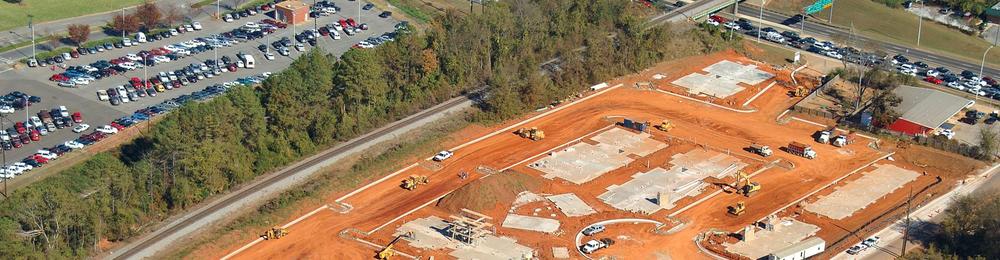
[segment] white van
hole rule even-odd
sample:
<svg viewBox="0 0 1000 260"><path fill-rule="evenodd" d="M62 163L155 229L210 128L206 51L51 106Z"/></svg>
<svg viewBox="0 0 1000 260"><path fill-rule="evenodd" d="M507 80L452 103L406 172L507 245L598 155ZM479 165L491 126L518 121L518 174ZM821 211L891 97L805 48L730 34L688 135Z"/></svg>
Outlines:
<svg viewBox="0 0 1000 260"><path fill-rule="evenodd" d="M247 68L251 69L255 67L255 61L252 55L248 54L243 54L240 58L245 64L244 63L245 68Z"/></svg>
<svg viewBox="0 0 1000 260"><path fill-rule="evenodd" d="M142 43L148 42L145 34L141 32L139 32L136 34L136 38L137 42Z"/></svg>

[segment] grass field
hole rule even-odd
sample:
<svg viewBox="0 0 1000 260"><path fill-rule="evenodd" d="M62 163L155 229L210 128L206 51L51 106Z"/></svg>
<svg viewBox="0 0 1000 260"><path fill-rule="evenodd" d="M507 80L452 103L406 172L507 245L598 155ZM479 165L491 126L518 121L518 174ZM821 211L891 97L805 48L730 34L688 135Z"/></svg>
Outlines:
<svg viewBox="0 0 1000 260"><path fill-rule="evenodd" d="M34 22L39 23L66 18L79 16L113 10L128 6L133 6L143 3L143 0L23 0L22 4L12 4L4 1L0 1L0 30L6 30L20 26L26 26L27 20L27 15L34 15Z"/></svg>
<svg viewBox="0 0 1000 260"><path fill-rule="evenodd" d="M932 51L936 51L953 57L960 58L977 63L982 60L982 53L991 45L981 38L965 34L955 29L927 20L923 21L921 43L919 48L916 44L918 21L916 16L902 9L895 9L870 0L837 0L833 8L833 23L842 27L849 28L852 24L857 31L869 37L911 47ZM787 13L794 13L801 8L803 0L788 0L774 5L768 4L767 8ZM992 50L986 60L987 64L1000 65L1000 51ZM825 20L829 15L829 9L813 15Z"/></svg>

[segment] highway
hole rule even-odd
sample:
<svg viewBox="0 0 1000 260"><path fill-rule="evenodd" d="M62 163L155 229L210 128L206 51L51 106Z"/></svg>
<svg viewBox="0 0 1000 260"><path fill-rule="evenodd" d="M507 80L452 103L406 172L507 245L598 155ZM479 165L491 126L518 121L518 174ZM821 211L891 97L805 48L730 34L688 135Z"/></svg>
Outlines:
<svg viewBox="0 0 1000 260"><path fill-rule="evenodd" d="M877 42L883 47L886 52L896 54L902 54L912 61L923 61L934 67L943 66L948 68L957 73L963 70L967 70L972 71L978 74L980 69L980 62L970 62L942 55L919 49L909 47L894 43L876 40L859 34L854 35L859 39L870 42ZM804 27L803 37L809 36L830 39L836 34L850 35L850 31L828 25L823 23L811 22L808 18ZM779 24L788 18L788 15L765 9L763 13L763 19L767 21ZM743 5L740 9L745 11L740 14L748 16L759 17L760 13L752 10L760 10L757 6ZM1000 74L1000 69L988 66L983 69L983 76L990 76L996 79ZM800 23L790 26L796 29L800 28Z"/></svg>

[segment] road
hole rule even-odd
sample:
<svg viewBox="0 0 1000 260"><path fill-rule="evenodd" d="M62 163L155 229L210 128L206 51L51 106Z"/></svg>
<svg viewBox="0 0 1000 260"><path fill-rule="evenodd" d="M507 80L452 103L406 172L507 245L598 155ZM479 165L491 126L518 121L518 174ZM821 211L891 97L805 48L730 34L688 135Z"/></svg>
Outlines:
<svg viewBox="0 0 1000 260"><path fill-rule="evenodd" d="M941 66L948 67L957 73L962 70L967 70L979 73L980 67L980 63L961 60L947 56L934 53L920 49L913 48L889 42L881 41L862 35L854 35L859 39L869 42L878 42L886 52L907 56L912 61L923 61L934 67ZM845 30L821 23L807 21L804 26L804 33L799 33L805 36L830 39L835 35L851 35L850 31ZM767 21L780 24L783 21L790 17L789 16L773 11L765 9L763 13L763 19ZM755 7L750 5L745 5L740 9L745 11L740 14L759 18L760 12L750 10L759 10L759 7ZM986 66L983 73L986 76L991 76L994 78L1000 77L1000 70L994 67ZM798 30L801 25L797 24L792 26Z"/></svg>
<svg viewBox="0 0 1000 260"><path fill-rule="evenodd" d="M971 176L965 183L923 206L912 211L910 215L911 219L910 229L912 233L929 223L939 221L946 208L953 202L953 198L996 188L1000 183L1000 174L996 174L1000 168L1000 163L978 175ZM855 259L880 260L896 259L902 250L903 227L906 227L904 218L872 235L880 237L879 248L871 248L856 255L850 255L845 252L841 252L832 259L837 260ZM910 241L907 248L917 247L916 242Z"/></svg>

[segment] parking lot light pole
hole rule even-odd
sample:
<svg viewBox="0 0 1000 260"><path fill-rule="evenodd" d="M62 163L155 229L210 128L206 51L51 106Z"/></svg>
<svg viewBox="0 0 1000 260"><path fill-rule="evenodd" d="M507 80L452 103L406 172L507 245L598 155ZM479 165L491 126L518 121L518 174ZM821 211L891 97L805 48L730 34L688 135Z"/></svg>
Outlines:
<svg viewBox="0 0 1000 260"><path fill-rule="evenodd" d="M761 0L760 10L759 17L759 23L762 23L758 25L757 43L760 43L761 41L762 25L763 17L762 19L763 14L764 6L766 3L766 1L765 0Z"/></svg>
<svg viewBox="0 0 1000 260"><path fill-rule="evenodd" d="M985 59L988 53L995 45L992 45L988 47L984 53L983 56L979 73L980 78L982 78L985 64Z"/></svg>
<svg viewBox="0 0 1000 260"><path fill-rule="evenodd" d="M32 23L33 15L28 15L28 24L30 31L31 35L32 53L32 59L36 60L37 62L36 49L36 44L35 37L34 28Z"/></svg>
<svg viewBox="0 0 1000 260"><path fill-rule="evenodd" d="M919 46L920 44L921 35L922 29L922 23L923 17L918 14L916 14L918 17L918 30L916 40L916 45Z"/></svg>
<svg viewBox="0 0 1000 260"><path fill-rule="evenodd" d="M220 0L216 0L217 11L216 14L216 19L221 19L221 11Z"/></svg>
<svg viewBox="0 0 1000 260"><path fill-rule="evenodd" d="M122 15L121 13L122 21L122 26L124 26L125 22L125 7L123 7L122 10ZM121 33L122 33L122 37L123 39L126 38L126 33L124 29L125 28L122 28Z"/></svg>

